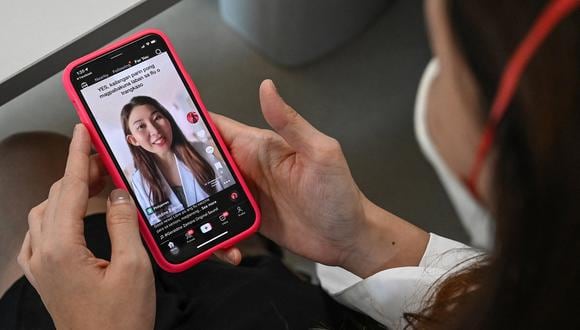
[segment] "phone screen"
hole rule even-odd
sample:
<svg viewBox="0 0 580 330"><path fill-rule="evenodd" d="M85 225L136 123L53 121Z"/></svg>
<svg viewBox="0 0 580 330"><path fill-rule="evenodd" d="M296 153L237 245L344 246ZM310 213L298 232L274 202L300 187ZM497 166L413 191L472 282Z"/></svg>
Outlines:
<svg viewBox="0 0 580 330"><path fill-rule="evenodd" d="M180 263L250 228L255 220L255 213L214 136L193 93L188 86L163 38L155 34L150 34L74 68L70 78L116 166L134 199L143 218L166 259L172 263Z"/></svg>

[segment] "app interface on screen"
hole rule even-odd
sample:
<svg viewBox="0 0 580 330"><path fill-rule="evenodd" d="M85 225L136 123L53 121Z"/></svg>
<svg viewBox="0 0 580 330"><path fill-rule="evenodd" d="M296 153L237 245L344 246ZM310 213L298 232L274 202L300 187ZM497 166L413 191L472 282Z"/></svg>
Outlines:
<svg viewBox="0 0 580 330"><path fill-rule="evenodd" d="M150 35L76 68L72 73L71 78L116 163L139 208L162 252L169 261L176 263L183 261L251 227L255 215L248 201L208 127L196 101L178 71L164 42L159 36Z"/></svg>

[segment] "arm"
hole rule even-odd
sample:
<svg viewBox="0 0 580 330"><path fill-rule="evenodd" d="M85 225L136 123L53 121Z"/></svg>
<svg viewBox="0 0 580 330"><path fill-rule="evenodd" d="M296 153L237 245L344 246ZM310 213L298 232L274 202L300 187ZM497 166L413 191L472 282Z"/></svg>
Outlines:
<svg viewBox="0 0 580 330"><path fill-rule="evenodd" d="M342 267L360 277L365 278L385 269L407 266L417 266L422 258L429 240L429 234L423 230L379 207L366 199L364 203L365 217L364 225L351 251L342 263Z"/></svg>
<svg viewBox="0 0 580 330"><path fill-rule="evenodd" d="M327 266L317 265L322 286L340 302L360 311L393 328L397 328L404 312L418 310L427 291L440 277L448 273L455 263L466 256L445 252L464 245L428 233L384 210L369 201L358 188L352 177L338 142L318 131L282 100L271 82L265 81L259 89L263 115L274 131L253 128L219 115L212 116L246 179L250 184L263 212L262 233L288 250ZM445 262L437 262L440 251Z"/></svg>
<svg viewBox="0 0 580 330"><path fill-rule="evenodd" d="M405 328L406 322L402 316L407 312L418 312L422 310L426 297L433 293L437 284L443 279L454 274L475 262L482 260L484 254L461 243L430 233L427 246L418 266L391 268L380 271L364 279L340 267L333 267L317 264L316 271L322 288L338 301L371 317L390 328L395 329Z"/></svg>

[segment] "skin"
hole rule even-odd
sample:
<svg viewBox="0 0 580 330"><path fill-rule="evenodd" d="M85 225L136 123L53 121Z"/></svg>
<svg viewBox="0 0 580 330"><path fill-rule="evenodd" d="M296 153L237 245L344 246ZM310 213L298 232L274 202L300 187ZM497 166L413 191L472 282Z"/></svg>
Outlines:
<svg viewBox="0 0 580 330"><path fill-rule="evenodd" d="M182 186L177 166L173 151L171 149L173 134L169 120L149 105L140 105L133 108L128 119L130 134L126 136L127 141L134 146L139 147L154 155L156 163L170 186Z"/></svg>
<svg viewBox="0 0 580 330"><path fill-rule="evenodd" d="M338 142L318 131L282 100L271 81L267 80L260 87L260 98L263 115L274 131L250 127L219 115L212 116L244 175L253 185L254 191L262 210L264 222L260 231L266 236L293 252L315 261L331 265L339 265L364 278L384 268L418 264L428 238L427 233L378 207L366 198L355 184ZM404 235L408 237L403 240L398 238Z"/></svg>
<svg viewBox="0 0 580 330"><path fill-rule="evenodd" d="M139 234L135 205L126 191L114 189L107 204L107 228L110 236L112 253L110 261L96 258L86 246L83 219L87 209L92 187L99 181L100 173L92 174L100 168L90 156L90 136L82 125L76 126L71 143L64 176L51 187L48 199L32 209L28 216L29 229L25 237L18 259L26 277L39 293L57 328L70 329L84 328L93 329L124 329L153 328L155 317L155 291L152 268Z"/></svg>
<svg viewBox="0 0 580 330"><path fill-rule="evenodd" d="M273 130L254 128L219 115L211 115L232 154L249 183L263 211L262 233L289 250L317 262L340 266L363 278L388 268L417 265L425 250L429 237L427 233L372 203L358 188L351 175L339 143L334 139L319 132L282 99L271 81L265 80L260 87L260 101L263 115ZM95 259L86 248L82 236L83 216L93 181L90 170L99 167L92 164L88 155L90 141L84 127L78 127L75 131L64 177L53 185L48 199L32 210L29 217L29 229L18 260L26 276L37 289L59 328L111 328L110 320L126 322L115 326L123 328L152 328L154 320L155 306L153 279L150 264L139 238L135 207L131 199L111 197L108 206L107 218L113 249L112 262ZM463 178L469 171L483 123L479 116L477 87L453 42L445 13L443 0L428 0L426 8L433 49L441 64L441 71L429 96L428 127L437 147L455 174ZM488 201L489 159L478 186L484 201ZM220 253L220 257L235 264L241 259L238 249L232 248Z"/></svg>
<svg viewBox="0 0 580 330"><path fill-rule="evenodd" d="M158 157L163 158L171 154L171 145L173 137L170 123L168 119L163 116L160 112L148 105L140 105L134 107L128 119L129 129L131 134L126 137L129 143L142 148Z"/></svg>
<svg viewBox="0 0 580 330"><path fill-rule="evenodd" d="M456 45L449 22L445 0L430 0L425 2L425 10L428 27L430 32L429 36L432 50L439 62L440 72L432 83L428 98L427 123L429 132L438 151L455 175L461 178L467 178L472 168L477 148L484 129L485 119L480 108L480 93L474 77ZM477 188L483 204L490 207L490 174L494 157L492 153L486 160L477 182Z"/></svg>

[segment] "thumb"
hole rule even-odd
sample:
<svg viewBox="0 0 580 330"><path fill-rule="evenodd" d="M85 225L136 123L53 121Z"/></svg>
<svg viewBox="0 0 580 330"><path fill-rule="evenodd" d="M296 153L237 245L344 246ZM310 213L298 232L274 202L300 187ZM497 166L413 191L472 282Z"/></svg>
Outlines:
<svg viewBox="0 0 580 330"><path fill-rule="evenodd" d="M114 265L119 262L135 262L139 257L147 258L146 252L142 254L144 249L140 238L136 207L127 191L120 189L116 189L111 192L107 206L107 227L111 242L111 261Z"/></svg>
<svg viewBox="0 0 580 330"><path fill-rule="evenodd" d="M269 125L293 148L298 151L313 154L317 143L324 135L315 128L283 100L278 93L272 80L267 80L263 81L260 87L260 101L263 114Z"/></svg>

